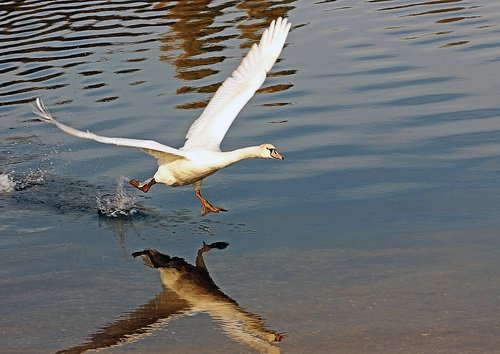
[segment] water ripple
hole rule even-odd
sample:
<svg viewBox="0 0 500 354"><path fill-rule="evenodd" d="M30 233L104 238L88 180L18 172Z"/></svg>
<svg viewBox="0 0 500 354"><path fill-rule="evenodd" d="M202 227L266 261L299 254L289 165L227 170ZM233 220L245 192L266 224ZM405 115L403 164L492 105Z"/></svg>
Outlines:
<svg viewBox="0 0 500 354"><path fill-rule="evenodd" d="M224 9L232 7L230 2L208 8L195 6L167 5L162 3L94 0L81 2L55 1L39 1L31 3L10 2L3 6L4 12L0 18L0 43L2 50L0 57L0 72L4 75L0 91L1 105L14 105L27 102L39 91L47 89L62 93L71 84L74 73L94 71L96 81L82 83L81 88L88 92L96 90L116 80L117 76L130 75L129 85L134 86L147 83L141 71L149 65L145 62L155 59L171 64L175 69L177 78L190 83L179 88L176 94L183 95L192 92L213 94L221 81L220 77L215 83L211 77L219 71L210 68L224 61L228 56L219 54L227 49L230 41L240 37L238 33L227 33L235 28L234 24L213 25L215 17L223 14ZM272 18L285 14L289 8L283 6L253 22L236 26L244 41L240 46L248 47L258 39L261 32ZM178 109L196 109L206 106L206 97L176 104ZM110 95L97 91L93 98L96 103L110 102L119 99L119 95ZM106 61L114 53L125 53L126 57L121 61L124 65L116 68ZM267 90L277 91L287 90L289 86L275 85ZM160 42L158 47L139 48L140 46ZM132 53L143 52L139 58ZM251 10L258 12L258 7Z"/></svg>

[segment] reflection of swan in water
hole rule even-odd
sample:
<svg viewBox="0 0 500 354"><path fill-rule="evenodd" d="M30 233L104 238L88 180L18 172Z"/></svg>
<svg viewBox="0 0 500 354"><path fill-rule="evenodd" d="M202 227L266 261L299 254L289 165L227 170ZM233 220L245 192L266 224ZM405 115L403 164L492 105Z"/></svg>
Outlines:
<svg viewBox="0 0 500 354"><path fill-rule="evenodd" d="M155 250L146 250L133 253L134 257L141 256L145 264L150 267L159 269L164 289L154 298L130 313L126 313L114 322L102 328L90 337L88 341L80 345L57 352L60 353L79 353L133 342L147 335L156 329L170 321L179 317L204 312L208 314L221 326L223 331L231 338L263 353L280 353L280 349L270 343L280 341L284 338L283 334L267 329L262 319L258 316L244 310L231 298L222 292L213 281L204 262L203 254L213 248L223 249L229 244L222 242L217 242L209 245L205 244L198 250L195 265L190 264L181 258L168 256Z"/></svg>

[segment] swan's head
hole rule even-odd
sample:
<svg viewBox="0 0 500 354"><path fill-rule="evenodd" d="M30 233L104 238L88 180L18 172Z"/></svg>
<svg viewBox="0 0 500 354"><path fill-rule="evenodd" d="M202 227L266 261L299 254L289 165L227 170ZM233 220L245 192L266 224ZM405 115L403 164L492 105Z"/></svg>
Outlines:
<svg viewBox="0 0 500 354"><path fill-rule="evenodd" d="M275 147L271 144L263 144L259 146L260 151L260 155L262 158L273 159L284 160L283 156L279 154Z"/></svg>

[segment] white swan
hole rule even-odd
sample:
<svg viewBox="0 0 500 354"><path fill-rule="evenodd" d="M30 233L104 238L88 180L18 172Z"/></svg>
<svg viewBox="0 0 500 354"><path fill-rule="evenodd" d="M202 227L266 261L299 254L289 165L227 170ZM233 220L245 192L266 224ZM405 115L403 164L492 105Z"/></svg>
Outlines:
<svg viewBox="0 0 500 354"><path fill-rule="evenodd" d="M33 112L44 121L51 123L67 133L82 138L90 139L103 143L140 148L157 159L159 167L153 177L142 183L134 179L130 180L130 184L144 192L148 191L153 184L160 183L173 187L193 184L196 196L202 203L202 215L226 210L212 205L201 194L201 187L203 179L219 170L244 159L251 158L284 159L272 144L265 144L224 152L220 151L220 144L233 121L244 106L264 82L266 75L277 59L282 50L291 25L287 20L280 18L272 21L268 29L264 32L258 45L254 44L252 48L232 75L223 82L199 118L194 121L186 136L186 141L183 147L177 149L149 140L105 137L72 128L55 120L40 98L37 98L33 106Z"/></svg>

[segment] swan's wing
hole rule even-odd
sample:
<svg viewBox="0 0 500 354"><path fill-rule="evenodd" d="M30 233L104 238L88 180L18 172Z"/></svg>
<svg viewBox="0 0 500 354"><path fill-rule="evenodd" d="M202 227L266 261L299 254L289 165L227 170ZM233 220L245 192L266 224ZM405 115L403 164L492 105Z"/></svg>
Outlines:
<svg viewBox="0 0 500 354"><path fill-rule="evenodd" d="M157 158L168 156L172 158L181 158L186 157L182 151L159 143L151 140L146 140L108 137L97 135L88 131L81 131L66 125L57 121L48 110L40 98L37 98L34 104L32 104L33 112L35 114L42 120L55 125L63 131L71 135L82 138L94 140L101 143L140 148L149 154Z"/></svg>
<svg viewBox="0 0 500 354"><path fill-rule="evenodd" d="M264 82L267 72L271 69L281 52L291 25L284 19L280 18L272 21L269 28L265 30L258 45L254 44L250 51L243 60L238 68L221 85L201 115L192 125L187 134L184 149L191 149L200 147L217 150L227 131L239 112Z"/></svg>
<svg viewBox="0 0 500 354"><path fill-rule="evenodd" d="M164 289L161 293L147 303L132 311L124 314L118 319L111 323L106 325L93 334L83 343L73 347L58 351L56 354L64 354L81 353L92 350L98 351L101 349L113 347L134 342L150 334L155 330L160 328L175 319L193 314L191 307L185 300L180 299L176 293L168 289Z"/></svg>

